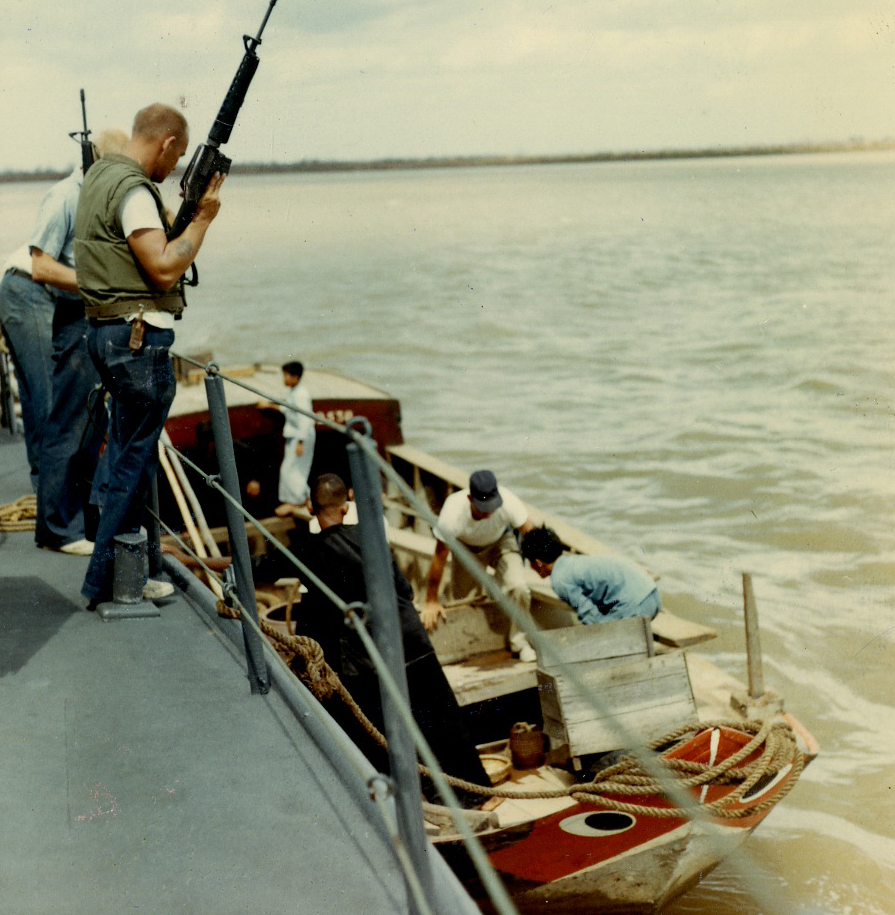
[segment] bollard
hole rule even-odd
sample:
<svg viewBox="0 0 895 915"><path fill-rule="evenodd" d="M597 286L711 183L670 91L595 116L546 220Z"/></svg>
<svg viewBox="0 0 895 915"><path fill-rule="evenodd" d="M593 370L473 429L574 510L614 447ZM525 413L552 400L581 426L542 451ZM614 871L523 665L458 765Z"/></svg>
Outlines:
<svg viewBox="0 0 895 915"><path fill-rule="evenodd" d="M143 600L144 573L146 565L147 536L142 529L139 533L117 534L114 539L115 548L113 590L113 602L125 604L136 604Z"/></svg>
<svg viewBox="0 0 895 915"><path fill-rule="evenodd" d="M97 609L98 615L105 620L154 617L160 616L160 610L155 604L143 598L143 587L146 579L147 559L147 538L146 531L142 529L137 533L118 534L114 539L114 548L115 552L113 586L113 601L100 603Z"/></svg>

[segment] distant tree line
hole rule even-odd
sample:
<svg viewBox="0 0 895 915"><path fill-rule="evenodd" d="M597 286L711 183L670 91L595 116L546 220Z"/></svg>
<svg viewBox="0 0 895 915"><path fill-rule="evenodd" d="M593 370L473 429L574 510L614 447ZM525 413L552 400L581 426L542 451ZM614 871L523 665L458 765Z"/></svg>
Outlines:
<svg viewBox="0 0 895 915"><path fill-rule="evenodd" d="M286 163L233 163L231 174L272 174L452 168L463 167L484 167L551 164L572 164L743 157L887 150L895 149L895 140L864 141L856 140L826 143L804 143L674 150L607 152L538 156L525 156L488 155L415 158L393 158L359 161L321 160L302 160ZM8 171L0 174L0 182L59 180L70 172L42 169L33 171Z"/></svg>

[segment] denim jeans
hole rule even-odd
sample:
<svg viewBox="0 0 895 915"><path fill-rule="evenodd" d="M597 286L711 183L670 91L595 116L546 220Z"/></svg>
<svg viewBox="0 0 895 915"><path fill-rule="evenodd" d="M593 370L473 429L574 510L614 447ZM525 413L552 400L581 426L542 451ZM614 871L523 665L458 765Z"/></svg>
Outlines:
<svg viewBox="0 0 895 915"><path fill-rule="evenodd" d="M175 394L176 382L169 354L174 338L174 330L161 330L146 324L144 344L135 354L128 347L131 329L127 323L117 322L89 327L87 338L89 352L112 399L108 443L103 460L107 462L107 486L102 504L94 548L81 593L91 601L111 598L114 573L114 538L118 533L136 533L141 525L150 482L158 470L158 441Z"/></svg>
<svg viewBox="0 0 895 915"><path fill-rule="evenodd" d="M42 435L50 408L51 397L53 296L41 285L24 276L7 272L0 281L0 322L9 347L17 379L32 487L37 492Z"/></svg>
<svg viewBox="0 0 895 915"><path fill-rule="evenodd" d="M39 545L55 548L85 538L85 509L106 426L105 411L99 393L100 377L88 352L87 341L88 322L84 316L84 306L80 300L58 297L53 325L53 351L52 404L43 435L35 541Z"/></svg>

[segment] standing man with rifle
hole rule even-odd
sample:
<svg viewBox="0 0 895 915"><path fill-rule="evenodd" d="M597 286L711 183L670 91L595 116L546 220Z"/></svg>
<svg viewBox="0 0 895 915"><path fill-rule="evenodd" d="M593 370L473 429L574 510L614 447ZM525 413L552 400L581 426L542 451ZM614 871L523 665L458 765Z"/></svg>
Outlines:
<svg viewBox="0 0 895 915"><path fill-rule="evenodd" d="M94 548L82 590L91 609L112 597L114 538L118 533L139 532L150 482L158 467L158 441L177 388L169 352L174 340L174 321L185 308L178 282L193 261L220 206L219 190L225 176L216 174L198 204L194 216L181 234L169 239L166 209L156 184L167 178L189 146L187 121L176 109L155 103L137 113L132 136L121 155L107 155L92 166L83 184L77 211L74 248L78 282L89 322L88 351L112 400L106 471L107 488L102 498ZM148 582L143 595L148 599L162 598L174 590L166 582Z"/></svg>
<svg viewBox="0 0 895 915"><path fill-rule="evenodd" d="M121 156L109 156L92 166L83 186L76 219L75 254L78 281L90 324L88 339L91 356L113 400L105 473L106 479L94 549L82 589L90 609L111 598L114 567L114 536L140 529L149 485L158 468L158 441L175 394L176 382L169 354L174 338L174 320L182 316L184 275L191 266L220 207L220 189L231 162L218 149L229 136L258 64L256 49L275 0L271 0L257 38L244 37L245 54L206 143L198 149L182 182L184 200L173 226L169 224L162 198L155 185L166 179L190 145L186 120L176 109L157 103L137 112L132 137ZM168 582L147 581L143 598L154 601L174 591Z"/></svg>

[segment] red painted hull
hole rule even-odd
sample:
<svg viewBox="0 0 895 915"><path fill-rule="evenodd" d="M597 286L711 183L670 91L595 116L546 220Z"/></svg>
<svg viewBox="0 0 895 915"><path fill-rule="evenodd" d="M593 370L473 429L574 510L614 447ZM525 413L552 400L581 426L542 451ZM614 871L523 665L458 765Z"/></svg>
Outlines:
<svg viewBox="0 0 895 915"><path fill-rule="evenodd" d="M696 822L684 816L665 817L615 812L610 806L587 801L529 822L479 836L490 860L521 912L584 913L656 912L671 899L690 888L751 832L773 807L772 803L757 813L740 818L700 817ZM703 731L666 756L704 763L721 761L743 748L753 736L730 728L720 728L713 755L711 730ZM760 784L741 801L731 804L731 810L746 809L753 805L783 797L797 773L788 765L764 786ZM482 894L460 843L444 843L438 847L477 896ZM607 795L608 799L626 803L668 809L674 806L666 796L652 794L640 796ZM696 799L709 803L734 791L732 785L713 785L692 790ZM756 750L745 762L758 758Z"/></svg>

